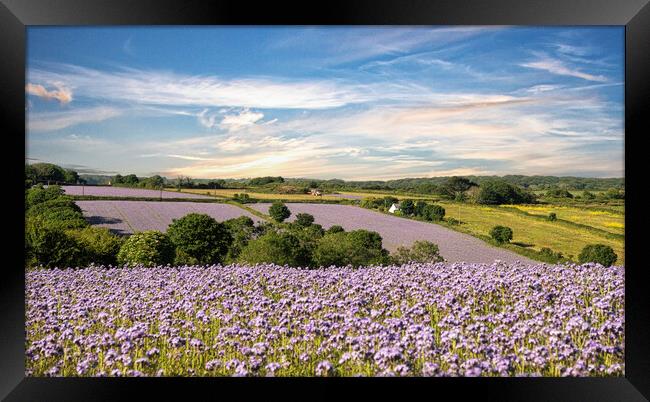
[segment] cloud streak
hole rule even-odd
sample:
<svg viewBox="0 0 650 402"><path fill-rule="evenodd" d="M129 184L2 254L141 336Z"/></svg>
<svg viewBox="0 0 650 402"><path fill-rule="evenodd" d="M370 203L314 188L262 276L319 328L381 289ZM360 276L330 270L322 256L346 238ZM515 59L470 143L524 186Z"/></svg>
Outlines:
<svg viewBox="0 0 650 402"><path fill-rule="evenodd" d="M579 78L590 81L602 82L606 82L607 78L602 75L595 75L583 72L577 69L572 69L568 67L560 60L549 58L543 58L536 61L520 64L524 67L542 70L558 75L569 76Z"/></svg>
<svg viewBox="0 0 650 402"><path fill-rule="evenodd" d="M59 83L55 84L55 89L48 91L44 86L37 84L27 83L25 89L28 94L36 96L44 99L51 100L57 100L60 104L64 104L68 103L72 101L72 93L70 89L66 88L63 84Z"/></svg>
<svg viewBox="0 0 650 402"><path fill-rule="evenodd" d="M123 114L123 111L112 107L99 106L89 108L69 110L57 112L30 112L27 116L27 129L29 132L36 131L51 131L63 129L72 126L85 123L97 123Z"/></svg>

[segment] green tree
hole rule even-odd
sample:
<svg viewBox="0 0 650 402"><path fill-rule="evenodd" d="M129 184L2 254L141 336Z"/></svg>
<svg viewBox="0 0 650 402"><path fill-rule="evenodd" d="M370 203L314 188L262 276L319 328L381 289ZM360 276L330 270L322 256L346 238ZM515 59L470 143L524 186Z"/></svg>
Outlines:
<svg viewBox="0 0 650 402"><path fill-rule="evenodd" d="M600 244L594 244L585 246L578 257L581 264L587 263L589 262L598 263L606 267L612 266L617 260L617 256L612 247L606 245Z"/></svg>
<svg viewBox="0 0 650 402"><path fill-rule="evenodd" d="M490 232L490 236L499 244L507 243L512 240L513 236L513 232L511 228L499 225L492 228Z"/></svg>
<svg viewBox="0 0 650 402"><path fill-rule="evenodd" d="M466 178L454 176L449 178L448 178L442 186L440 186L438 190L440 194L448 198L453 199L458 199L462 200L464 193L472 187L476 185L476 183L474 183L470 180Z"/></svg>
<svg viewBox="0 0 650 402"><path fill-rule="evenodd" d="M125 176L124 175L123 182L124 184L131 185L137 185L139 182L139 178L134 174L130 174Z"/></svg>
<svg viewBox="0 0 650 402"><path fill-rule="evenodd" d="M49 268L65 268L78 266L83 254L82 248L76 240L66 234L65 230L48 225L39 219L28 219L26 222L25 238L26 258L28 265L35 266L43 266Z"/></svg>
<svg viewBox="0 0 650 402"><path fill-rule="evenodd" d="M414 201L410 199L405 199L407 200L403 200L400 204L400 211L405 215L409 216L414 214L415 212L415 205Z"/></svg>
<svg viewBox="0 0 650 402"><path fill-rule="evenodd" d="M295 224L301 227L307 227L313 224L314 222L314 216L310 214L304 213L298 213L295 220Z"/></svg>
<svg viewBox="0 0 650 402"><path fill-rule="evenodd" d="M240 217L227 220L222 222L229 232L232 239L225 261L229 263L235 262L241 251L248 243L252 239L258 234L259 229L255 227L254 221L249 216L240 216Z"/></svg>
<svg viewBox="0 0 650 402"><path fill-rule="evenodd" d="M271 263L279 265L297 266L301 266L305 267L311 265L309 253L301 247L301 243L298 237L288 232L279 233L274 231L270 231L256 239L249 241L247 245L243 248L237 260L242 263L252 264Z"/></svg>
<svg viewBox="0 0 650 402"><path fill-rule="evenodd" d="M350 265L354 267L373 265L385 264L389 262L389 252L382 247L382 237L376 232L372 232L364 230L355 230L355 231L326 234L319 242L313 253L313 258L315 266L345 266Z"/></svg>
<svg viewBox="0 0 650 402"><path fill-rule="evenodd" d="M427 203L423 201L417 201L414 206L414 214L417 216L423 216L425 212L425 209L427 205Z"/></svg>
<svg viewBox="0 0 650 402"><path fill-rule="evenodd" d="M444 258L440 255L439 248L436 244L425 240L420 240L415 242L410 248L402 246L398 247L396 253L393 257L394 263L401 265L412 262L421 263L434 263L443 262Z"/></svg>
<svg viewBox="0 0 650 402"><path fill-rule="evenodd" d="M291 213L284 203L275 201L269 209L269 215L277 222L282 222L286 219L290 217Z"/></svg>
<svg viewBox="0 0 650 402"><path fill-rule="evenodd" d="M495 205L506 204L515 204L530 203L534 202L534 196L530 193L526 192L518 187L501 180L488 180L481 183L477 198L477 202L481 204Z"/></svg>
<svg viewBox="0 0 650 402"><path fill-rule="evenodd" d="M445 215L446 211L442 206L434 204L429 204L424 207L422 217L429 221L439 221L443 219Z"/></svg>
<svg viewBox="0 0 650 402"><path fill-rule="evenodd" d="M328 230L327 228L326 234L331 234L336 233L345 232L345 230L342 226L338 225L332 225Z"/></svg>
<svg viewBox="0 0 650 402"><path fill-rule="evenodd" d="M107 228L97 227L88 227L77 230L71 230L67 232L68 236L74 239L80 247L82 252L80 259L81 265L85 266L91 263L99 265L116 265L117 261L117 255L123 242L123 238L112 234Z"/></svg>
<svg viewBox="0 0 650 402"><path fill-rule="evenodd" d="M557 221L557 214L553 212L551 212L550 214L549 212L548 219L550 221Z"/></svg>
<svg viewBox="0 0 650 402"><path fill-rule="evenodd" d="M132 266L141 265L149 267L159 265L171 264L174 260L174 247L166 234L154 230L150 230L136 233L128 237L123 243L117 256L118 263L122 265Z"/></svg>
<svg viewBox="0 0 650 402"><path fill-rule="evenodd" d="M202 265L211 264L216 264L222 262L228 251L232 238L227 228L224 224L218 222L208 214L190 213L179 219L174 219L172 223L168 228L167 233L169 239L176 249L176 256L175 263L180 264L198 264Z"/></svg>

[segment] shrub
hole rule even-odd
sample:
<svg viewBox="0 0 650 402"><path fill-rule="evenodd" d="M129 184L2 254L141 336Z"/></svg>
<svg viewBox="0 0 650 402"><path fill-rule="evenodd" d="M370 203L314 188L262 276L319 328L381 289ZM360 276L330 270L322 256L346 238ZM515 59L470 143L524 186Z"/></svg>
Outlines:
<svg viewBox="0 0 650 402"><path fill-rule="evenodd" d="M175 263L180 264L214 264L222 262L224 257L227 253L232 239L228 230L224 224L218 222L208 214L190 213L179 219L174 219L167 231L169 239L176 249L176 258Z"/></svg>
<svg viewBox="0 0 650 402"><path fill-rule="evenodd" d="M166 234L154 230L150 230L136 233L128 237L123 243L117 256L118 263L124 265L133 266L138 265L149 266L164 265L172 263L174 259L174 247Z"/></svg>
<svg viewBox="0 0 650 402"><path fill-rule="evenodd" d="M65 231L59 228L49 226L37 218L27 220L25 236L26 258L28 265L40 265L50 268L56 267L63 268L83 265L79 263L83 254L82 248L75 239L67 235Z"/></svg>
<svg viewBox="0 0 650 402"><path fill-rule="evenodd" d="M274 202L269 209L269 215L277 222L282 222L289 217L290 217L291 213L284 203L280 202Z"/></svg>
<svg viewBox="0 0 650 402"><path fill-rule="evenodd" d="M389 262L389 252L382 247L382 237L376 232L372 232L364 230L355 230L355 231L326 234L318 243L313 253L313 261L316 266L342 266L351 265L354 267L385 264Z"/></svg>
<svg viewBox="0 0 650 402"><path fill-rule="evenodd" d="M259 232L259 228L256 228L254 222L250 217L244 216L239 216L241 217L227 220L222 222L230 234L232 240L225 259L225 262L231 263L235 261L241 252L241 251L255 235Z"/></svg>
<svg viewBox="0 0 650 402"><path fill-rule="evenodd" d="M411 262L424 263L432 263L443 262L444 258L439 253L439 247L435 244L425 240L420 241L416 241L410 248L401 246L397 248L397 252L393 257L395 264L406 264Z"/></svg>
<svg viewBox="0 0 650 402"><path fill-rule="evenodd" d="M461 223L461 221L457 219L453 218L447 218L446 220L448 224L453 225L460 225Z"/></svg>
<svg viewBox="0 0 650 402"><path fill-rule="evenodd" d="M381 199L381 201L384 208L388 209L394 204L398 204L399 202L399 200L395 197L389 196L387 196Z"/></svg>
<svg viewBox="0 0 650 402"><path fill-rule="evenodd" d="M424 209L423 217L427 220L432 221L439 221L443 219L445 215L445 210L442 206L434 204L428 204Z"/></svg>
<svg viewBox="0 0 650 402"><path fill-rule="evenodd" d="M45 188L41 185L39 185L26 191L26 200L25 198L26 209L38 204L61 197L64 193L63 189L59 186L53 185Z"/></svg>
<svg viewBox="0 0 650 402"><path fill-rule="evenodd" d="M425 209L427 205L426 202L422 201L418 201L415 203L414 210L414 214L417 216L423 216Z"/></svg>
<svg viewBox="0 0 650 402"><path fill-rule="evenodd" d="M87 266L91 263L99 265L116 265L117 261L117 255L123 242L123 238L112 234L107 228L97 227L88 227L78 230L72 230L67 232L69 236L76 240L80 247L82 252L81 260L79 265Z"/></svg>
<svg viewBox="0 0 650 402"><path fill-rule="evenodd" d="M415 205L413 201L413 200L408 199L402 201L399 206L402 213L407 216L412 215L415 213Z"/></svg>
<svg viewBox="0 0 650 402"><path fill-rule="evenodd" d="M584 191L582 195L583 198L588 200L592 200L596 198L595 194L592 193L588 191Z"/></svg>
<svg viewBox="0 0 650 402"><path fill-rule="evenodd" d="M307 227L313 224L314 220L314 216L310 214L304 213L298 213L295 220L295 224L302 227Z"/></svg>
<svg viewBox="0 0 650 402"><path fill-rule="evenodd" d="M237 260L243 263L253 264L266 263L272 263L280 265L299 266L309 266L311 261L308 252L301 247L300 240L294 235L290 233L279 233L270 231L256 239L249 241L247 245L243 248Z"/></svg>
<svg viewBox="0 0 650 402"><path fill-rule="evenodd" d="M540 249L540 254L545 257L549 258L555 262L564 258L563 254L560 252L556 252L551 249L547 247L544 247Z"/></svg>
<svg viewBox="0 0 650 402"><path fill-rule="evenodd" d="M574 196L568 190L560 188L555 188L547 191L546 194L547 197L556 198L573 198Z"/></svg>
<svg viewBox="0 0 650 402"><path fill-rule="evenodd" d="M578 257L581 264L591 262L598 263L604 266L608 267L614 264L617 259L617 256L612 247L606 245L600 244L594 244L585 246Z"/></svg>
<svg viewBox="0 0 650 402"><path fill-rule="evenodd" d="M338 225L334 225L327 229L326 234L332 234L336 233L345 232L345 230L342 226Z"/></svg>
<svg viewBox="0 0 650 402"><path fill-rule="evenodd" d="M534 195L523 190L516 186L501 180L488 180L481 183L478 195L477 196L477 202L481 204L495 205L504 204L512 204L533 203L535 199Z"/></svg>
<svg viewBox="0 0 650 402"><path fill-rule="evenodd" d="M556 213L552 212L550 214L549 212L548 219L550 221L555 221L557 220L557 216Z"/></svg>
<svg viewBox="0 0 650 402"><path fill-rule="evenodd" d="M513 236L513 232L511 228L503 226L495 226L490 230L490 235L497 243L501 244L506 243L512 240Z"/></svg>

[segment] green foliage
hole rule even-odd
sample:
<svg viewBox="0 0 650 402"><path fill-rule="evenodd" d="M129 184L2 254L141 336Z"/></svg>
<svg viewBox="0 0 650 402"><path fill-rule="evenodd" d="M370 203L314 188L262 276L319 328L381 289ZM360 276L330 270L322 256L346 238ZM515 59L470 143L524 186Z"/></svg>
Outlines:
<svg viewBox="0 0 650 402"><path fill-rule="evenodd" d="M70 197L64 196L59 196L56 198L51 198L45 201L40 202L33 205L26 211L25 218L40 218L39 222L46 224L51 227L56 227L63 229L82 228L88 226L79 207L74 202Z"/></svg>
<svg viewBox="0 0 650 402"><path fill-rule="evenodd" d="M222 222L228 231L232 240L226 256L225 261L229 263L235 262L241 251L255 235L259 234L261 231L259 227L256 228L254 222L250 217L244 216L240 216L240 217L227 220Z"/></svg>
<svg viewBox="0 0 650 402"><path fill-rule="evenodd" d="M402 246L398 247L397 251L393 258L395 264L406 264L411 262L422 263L432 263L443 262L444 258L440 255L438 246L431 242L424 240L416 241L410 248Z"/></svg>
<svg viewBox="0 0 650 402"><path fill-rule="evenodd" d="M75 239L67 235L65 230L48 225L38 218L34 218L26 220L25 241L25 254L27 264L33 266L38 265L49 268L57 267L62 268L81 266L80 262L83 260L83 248Z"/></svg>
<svg viewBox="0 0 650 402"><path fill-rule="evenodd" d="M174 247L167 235L158 231L150 230L136 233L128 237L123 243L117 256L118 263L122 265L134 266L140 264L146 266L152 266L169 264L173 262L174 258Z"/></svg>
<svg viewBox="0 0 650 402"><path fill-rule="evenodd" d="M66 178L70 178L72 175L72 171L67 171L63 168L59 166L49 163L36 163L30 165L30 168L26 169L33 179L34 181L51 182L66 182Z"/></svg>
<svg viewBox="0 0 650 402"><path fill-rule="evenodd" d="M25 199L26 209L38 204L63 196L64 192L60 186L54 185L49 186L45 189L42 185L38 185L34 187L27 190Z"/></svg>
<svg viewBox="0 0 650 402"><path fill-rule="evenodd" d="M340 266L352 265L354 267L385 264L389 262L389 252L382 247L382 237L377 233L364 230L355 230L355 231L327 234L319 241L317 246L313 253L313 258L315 266L329 266L333 265Z"/></svg>
<svg viewBox="0 0 650 402"><path fill-rule="evenodd" d="M490 232L490 236L499 244L507 243L511 241L513 237L513 232L511 228L499 225L492 228Z"/></svg>
<svg viewBox="0 0 650 402"><path fill-rule="evenodd" d="M198 264L202 265L211 264L216 264L222 262L228 251L232 239L230 233L225 225L216 221L216 220L207 214L191 213L179 219L174 219L167 231L169 239L176 249L176 264Z"/></svg>
<svg viewBox="0 0 650 402"><path fill-rule="evenodd" d="M333 225L324 233L329 234L331 234L345 232L345 230L342 226L338 225Z"/></svg>
<svg viewBox="0 0 650 402"><path fill-rule="evenodd" d="M274 202L269 209L269 215L277 222L282 222L289 217L290 217L291 213L284 203L278 202Z"/></svg>
<svg viewBox="0 0 650 402"><path fill-rule="evenodd" d="M586 245L581 252L578 258L580 263L586 263L591 262L598 263L604 266L608 267L614 264L617 260L617 256L612 247L606 245L600 244Z"/></svg>
<svg viewBox="0 0 650 402"><path fill-rule="evenodd" d="M234 201L241 203L247 203L251 201L250 197L248 194L244 193L235 193L233 196Z"/></svg>
<svg viewBox="0 0 650 402"><path fill-rule="evenodd" d="M275 177L267 176L266 177L262 177L254 178L249 180L248 184L252 186L260 186L272 183L284 183L284 179L279 176Z"/></svg>
<svg viewBox="0 0 650 402"><path fill-rule="evenodd" d="M267 263L274 263L279 265L300 266L306 267L310 265L310 259L309 252L302 247L299 238L293 234L286 232L279 233L274 231L270 231L256 239L249 241L247 245L242 249L240 254L237 259L238 262L250 264Z"/></svg>
<svg viewBox="0 0 650 402"><path fill-rule="evenodd" d="M447 218L446 220L448 224L453 225L460 225L461 223L462 222L457 219L453 218Z"/></svg>
<svg viewBox="0 0 650 402"><path fill-rule="evenodd" d="M410 199L406 199L401 202L399 208L400 206L400 211L405 215L410 216L408 215L413 215L415 212L415 205L414 201Z"/></svg>
<svg viewBox="0 0 650 402"><path fill-rule="evenodd" d="M381 199L384 208L389 208L394 204L398 204L399 202L398 198L390 196L387 196Z"/></svg>
<svg viewBox="0 0 650 402"><path fill-rule="evenodd" d="M307 227L313 224L314 220L314 216L310 214L304 213L298 213L295 220L295 224L301 227Z"/></svg>
<svg viewBox="0 0 650 402"><path fill-rule="evenodd" d="M557 214L553 212L551 212L550 214L549 212L548 219L550 221L556 221L557 219Z"/></svg>
<svg viewBox="0 0 650 402"><path fill-rule="evenodd" d="M582 194L582 198L586 199L587 200L592 200L596 198L595 194L592 193L588 191L584 191Z"/></svg>
<svg viewBox="0 0 650 402"><path fill-rule="evenodd" d="M439 221L443 219L445 215L446 211L442 206L434 204L427 204L423 210L422 217L429 221Z"/></svg>
<svg viewBox="0 0 650 402"><path fill-rule="evenodd" d="M439 187L437 193L449 199L453 199L462 200L464 197L464 193L472 187L478 185L467 178L454 176L447 179L442 186Z"/></svg>
<svg viewBox="0 0 650 402"><path fill-rule="evenodd" d="M116 265L117 261L117 255L123 242L123 238L112 234L107 228L97 227L87 227L79 230L71 230L67 232L68 236L74 239L80 247L82 251L78 264L85 266L91 263L99 265Z"/></svg>
<svg viewBox="0 0 650 402"><path fill-rule="evenodd" d="M514 204L533 203L535 200L534 195L523 190L502 180L491 180L482 183L477 198L477 202L481 204L495 205L506 204Z"/></svg>
<svg viewBox="0 0 650 402"><path fill-rule="evenodd" d="M556 252L551 249L547 247L544 247L540 249L540 254L545 257L549 259L549 261L555 263L559 261L564 258L563 254L560 252Z"/></svg>
<svg viewBox="0 0 650 402"><path fill-rule="evenodd" d="M567 190L563 188L554 188L547 191L546 194L547 197L556 198L568 198L570 199L574 197L572 193L571 193Z"/></svg>
<svg viewBox="0 0 650 402"><path fill-rule="evenodd" d="M417 201L414 206L414 214L417 216L423 216L424 214L425 209L427 205L427 203L423 201Z"/></svg>
<svg viewBox="0 0 650 402"><path fill-rule="evenodd" d="M624 199L625 197L625 191L621 189L609 188L604 194L605 197L611 199Z"/></svg>

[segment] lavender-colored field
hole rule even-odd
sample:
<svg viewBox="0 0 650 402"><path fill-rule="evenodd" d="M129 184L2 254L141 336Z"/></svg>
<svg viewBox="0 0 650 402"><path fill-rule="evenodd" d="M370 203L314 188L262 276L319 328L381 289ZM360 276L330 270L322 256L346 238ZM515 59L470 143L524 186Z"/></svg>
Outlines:
<svg viewBox="0 0 650 402"><path fill-rule="evenodd" d="M162 198L211 198L211 197L198 194L168 191L163 191L147 189L129 188L122 187L100 186L62 186L66 194L71 195L101 196L118 197L141 197L160 198L162 194Z"/></svg>
<svg viewBox="0 0 650 402"><path fill-rule="evenodd" d="M524 263L533 264L537 262L512 252L489 245L482 241L469 235L457 232L435 224L411 220L384 214L359 207L347 205L296 203L286 203L293 215L287 220L292 221L297 213L307 213L315 216L315 222L327 228L333 225L339 225L348 230L364 229L378 232L382 236L384 247L390 251L395 251L399 245L410 245L417 240L428 240L438 245L442 256L449 262L491 263L498 259L507 262L520 261ZM268 209L271 204L263 203L250 205L257 210L268 215Z"/></svg>
<svg viewBox="0 0 650 402"><path fill-rule="evenodd" d="M126 268L91 267L77 270L38 270L26 272L26 375L31 376L502 376L624 376L625 283L624 268L595 265L449 264L409 264L402 266L305 270L271 265L241 266Z"/></svg>
<svg viewBox="0 0 650 402"><path fill-rule="evenodd" d="M205 213L220 221L239 217L243 215L252 218L256 223L261 219L234 205L215 203L173 202L155 201L110 201L99 200L95 201L75 201L82 210L85 218L93 225L105 227L118 234L131 234L135 232L147 230L158 230L164 232L174 219L179 218L193 212L198 213Z"/></svg>

